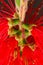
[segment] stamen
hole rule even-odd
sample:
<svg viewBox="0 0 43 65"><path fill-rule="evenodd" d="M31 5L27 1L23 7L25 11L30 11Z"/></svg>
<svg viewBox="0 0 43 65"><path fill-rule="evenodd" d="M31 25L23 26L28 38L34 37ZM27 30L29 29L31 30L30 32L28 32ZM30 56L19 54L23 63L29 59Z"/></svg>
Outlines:
<svg viewBox="0 0 43 65"><path fill-rule="evenodd" d="M15 10L14 6L11 0L8 0L8 2L13 10L14 12Z"/></svg>
<svg viewBox="0 0 43 65"><path fill-rule="evenodd" d="M13 56L15 61L15 59L16 59L18 54L17 50L14 50Z"/></svg>
<svg viewBox="0 0 43 65"><path fill-rule="evenodd" d="M14 13L10 6L4 1L1 2L5 5L3 6L5 6L10 9L11 12Z"/></svg>

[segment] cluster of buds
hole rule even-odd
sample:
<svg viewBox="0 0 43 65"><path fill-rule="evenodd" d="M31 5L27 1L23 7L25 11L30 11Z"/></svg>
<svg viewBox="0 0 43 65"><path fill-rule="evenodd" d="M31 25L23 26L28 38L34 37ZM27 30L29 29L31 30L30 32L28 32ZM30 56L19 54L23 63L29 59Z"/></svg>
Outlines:
<svg viewBox="0 0 43 65"><path fill-rule="evenodd" d="M15 36L15 39L18 41L18 46L20 46L21 49L25 46L25 42L27 44L29 42L27 40L28 37L31 36L32 34L31 34L32 28L33 26L36 26L35 24L31 24L29 25L24 23L24 18L25 18L25 15L28 7L28 0L25 1L25 0L21 0L18 2L18 0L15 0L15 4L16 4L16 11L14 15L14 18L10 19L9 17L8 20L9 22L8 21L9 29L8 29L8 34L10 37ZM33 44L33 46L32 45L28 45L33 50L33 48L35 45ZM19 11L17 11L17 8ZM21 7L23 7L21 8ZM22 9L22 8L24 8ZM21 10L23 10L21 11ZM25 4L26 4L26 5Z"/></svg>

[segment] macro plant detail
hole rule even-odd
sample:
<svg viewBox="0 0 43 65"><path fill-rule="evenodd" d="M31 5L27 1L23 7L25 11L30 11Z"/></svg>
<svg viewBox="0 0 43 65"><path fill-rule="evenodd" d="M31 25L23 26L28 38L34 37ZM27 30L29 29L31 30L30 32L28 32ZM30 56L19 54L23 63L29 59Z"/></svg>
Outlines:
<svg viewBox="0 0 43 65"><path fill-rule="evenodd" d="M43 0L37 0L39 1L33 0L0 0L0 65L43 65Z"/></svg>

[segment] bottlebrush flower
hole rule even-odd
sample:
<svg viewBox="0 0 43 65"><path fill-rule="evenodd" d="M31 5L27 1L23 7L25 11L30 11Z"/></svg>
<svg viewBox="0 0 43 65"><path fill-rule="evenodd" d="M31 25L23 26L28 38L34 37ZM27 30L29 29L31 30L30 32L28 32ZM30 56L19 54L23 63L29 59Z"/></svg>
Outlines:
<svg viewBox="0 0 43 65"><path fill-rule="evenodd" d="M7 1L1 0L0 1L0 17L2 18L11 17L12 18L14 14L15 10L15 5L13 4L11 0L8 0L8 4ZM11 5L12 5L12 6L11 7ZM3 15L4 15L4 16L3 17Z"/></svg>
<svg viewBox="0 0 43 65"><path fill-rule="evenodd" d="M33 51L27 46L26 45L23 49L22 56L25 64L29 65L30 61L31 63L32 61ZM34 63L32 63L32 64L33 64Z"/></svg>
<svg viewBox="0 0 43 65"><path fill-rule="evenodd" d="M38 46L34 52L33 56L34 62L33 60L34 64L35 65L39 65L37 64L42 65L43 65L43 54L40 49Z"/></svg>
<svg viewBox="0 0 43 65"><path fill-rule="evenodd" d="M5 40L8 36L8 20L4 19L5 18L0 18L0 39Z"/></svg>
<svg viewBox="0 0 43 65"><path fill-rule="evenodd" d="M0 40L0 64L2 65L6 65L10 63L8 62L12 62L10 61L14 59L12 59L13 57L14 49L18 47L17 46L18 42L16 41L14 37L12 37L10 38L5 41Z"/></svg>
<svg viewBox="0 0 43 65"><path fill-rule="evenodd" d="M24 60L25 58L29 60L30 58L31 60L32 53L33 53L31 49L27 46L26 45L23 49L23 54ZM28 52L28 53L27 54L27 52ZM30 53L30 54L29 55L29 53Z"/></svg>
<svg viewBox="0 0 43 65"><path fill-rule="evenodd" d="M32 34L36 42L36 43L43 53L43 49L42 51L43 47L43 27L38 27L40 28L34 28L32 32Z"/></svg>
<svg viewBox="0 0 43 65"><path fill-rule="evenodd" d="M43 9L43 5L42 0L40 1L42 2L38 1L41 3L37 6L35 6L35 3L38 3L36 1L32 0L32 2L30 1L28 5L28 10L27 10L24 22L27 23L28 20L28 24L34 24L39 25L43 24L43 14L41 10Z"/></svg>
<svg viewBox="0 0 43 65"><path fill-rule="evenodd" d="M36 8L36 5L34 5L38 3L37 2L36 0L28 0L30 1L26 0L0 0L0 65L43 65L42 61L43 63L43 12L41 12L43 7L43 1L41 0L40 1L40 2Z"/></svg>

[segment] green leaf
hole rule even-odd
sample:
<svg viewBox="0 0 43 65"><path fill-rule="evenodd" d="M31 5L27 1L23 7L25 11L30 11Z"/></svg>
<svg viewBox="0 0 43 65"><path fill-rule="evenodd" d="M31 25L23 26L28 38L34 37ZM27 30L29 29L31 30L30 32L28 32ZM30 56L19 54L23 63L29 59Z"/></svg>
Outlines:
<svg viewBox="0 0 43 65"><path fill-rule="evenodd" d="M26 42L24 38L22 42L24 43L22 44L26 44Z"/></svg>
<svg viewBox="0 0 43 65"><path fill-rule="evenodd" d="M19 24L19 19L14 19L14 26Z"/></svg>
<svg viewBox="0 0 43 65"><path fill-rule="evenodd" d="M18 5L20 8L20 0L16 0L17 7Z"/></svg>
<svg viewBox="0 0 43 65"><path fill-rule="evenodd" d="M20 29L17 33L17 35L21 36L21 32Z"/></svg>
<svg viewBox="0 0 43 65"><path fill-rule="evenodd" d="M29 35L29 31L27 30L25 30L25 37L27 38Z"/></svg>
<svg viewBox="0 0 43 65"><path fill-rule="evenodd" d="M26 45L26 43L25 39L21 39L23 38L19 39L18 43L19 41L18 46L24 46L25 43Z"/></svg>
<svg viewBox="0 0 43 65"><path fill-rule="evenodd" d="M28 30L29 26L28 24L22 24L22 27L26 30Z"/></svg>
<svg viewBox="0 0 43 65"><path fill-rule="evenodd" d="M14 30L14 34L18 34L16 33L20 30Z"/></svg>

